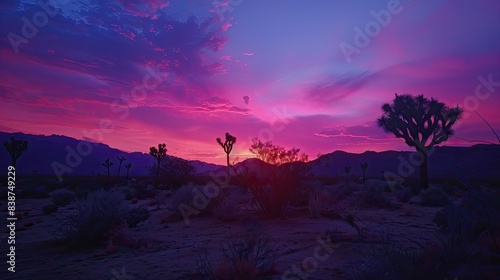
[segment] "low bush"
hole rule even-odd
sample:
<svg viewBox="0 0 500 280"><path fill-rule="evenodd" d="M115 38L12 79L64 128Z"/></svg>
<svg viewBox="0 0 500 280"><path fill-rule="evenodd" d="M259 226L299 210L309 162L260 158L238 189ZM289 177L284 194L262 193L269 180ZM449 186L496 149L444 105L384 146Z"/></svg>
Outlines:
<svg viewBox="0 0 500 280"><path fill-rule="evenodd" d="M240 169L234 171L238 174L237 182L242 188L251 192L256 203L257 209L265 215L272 218L283 217L285 208L287 208L292 197L299 191L299 187L308 176L308 167L302 162L286 163L279 166L274 166L261 161L257 167L252 169L246 166L240 166Z"/></svg>
<svg viewBox="0 0 500 280"><path fill-rule="evenodd" d="M76 194L77 198L85 198L88 194L99 190L102 189L102 185L98 182L94 181L90 182L84 182L76 183L75 181L76 186L72 186L68 187L70 190L74 190Z"/></svg>
<svg viewBox="0 0 500 280"><path fill-rule="evenodd" d="M383 280L387 280L412 279L416 280L423 279L445 279L430 267L425 266L425 256L420 253L414 251L410 251L394 241L391 233L381 233L382 240L377 244L373 244L365 250L361 252L364 257L362 263L348 267L348 278L354 280L378 279Z"/></svg>
<svg viewBox="0 0 500 280"><path fill-rule="evenodd" d="M126 200L130 200L134 198L141 199L153 198L156 196L157 192L156 188L152 185L145 182L131 182L126 186L122 187L121 190L124 195Z"/></svg>
<svg viewBox="0 0 500 280"><path fill-rule="evenodd" d="M271 240L260 235L252 234L238 235L232 236L225 241L221 246L223 257L221 262L217 266L213 267L209 260L207 255L197 258L197 262L196 269L199 274L210 279L221 279L225 280L238 279L260 279L260 277L274 273L275 246Z"/></svg>
<svg viewBox="0 0 500 280"><path fill-rule="evenodd" d="M321 215L321 211L323 206L322 195L320 191L316 189L315 189L310 192L309 197L309 212L313 218L319 218Z"/></svg>
<svg viewBox="0 0 500 280"><path fill-rule="evenodd" d="M213 214L216 219L223 221L233 221L236 217L238 206L236 202L235 201L228 198L217 204L213 209Z"/></svg>
<svg viewBox="0 0 500 280"><path fill-rule="evenodd" d="M54 213L58 211L58 206L55 204L48 204L44 206L43 206L42 210L44 214L49 214Z"/></svg>
<svg viewBox="0 0 500 280"><path fill-rule="evenodd" d="M391 208L394 206L387 197L384 191L380 189L376 188L370 189L364 189L360 191L355 193L351 200L351 204L358 207L366 209L382 209Z"/></svg>
<svg viewBox="0 0 500 280"><path fill-rule="evenodd" d="M135 191L135 197L139 199L153 198L155 197L157 193L156 188L152 185L145 185L147 186L143 187L136 186Z"/></svg>
<svg viewBox="0 0 500 280"><path fill-rule="evenodd" d="M195 168L189 161L171 156L167 156L161 163L160 168L160 178L155 181L161 182L159 189L177 189L186 184L190 181L193 176L195 172ZM155 176L157 171L157 166L156 165L149 168L150 175Z"/></svg>
<svg viewBox="0 0 500 280"><path fill-rule="evenodd" d="M398 190L394 192L394 195L399 202L407 203L412 197L413 196L412 193L409 188L403 188L405 189Z"/></svg>
<svg viewBox="0 0 500 280"><path fill-rule="evenodd" d="M223 193L226 189L219 191L221 192L217 197L212 199L207 197L204 193L204 188L205 187L191 184L183 186L176 190L173 194L169 199L170 203L168 208L172 211L177 218L183 218L183 211L187 211L186 208L193 208L197 211L200 211L198 215L207 215L213 212L214 207L218 204L219 201L222 201L224 196Z"/></svg>
<svg viewBox="0 0 500 280"><path fill-rule="evenodd" d="M140 222L142 222L148 219L150 215L150 211L148 209L139 207L137 208L133 208L128 211L125 218L127 222L128 226L132 228L137 226Z"/></svg>
<svg viewBox="0 0 500 280"><path fill-rule="evenodd" d="M420 202L422 205L431 206L443 206L447 204L448 204L449 200L448 196L440 189L436 188L428 188L430 189L423 190L420 194Z"/></svg>
<svg viewBox="0 0 500 280"><path fill-rule="evenodd" d="M50 194L52 199L52 202L57 205L62 206L67 205L74 201L76 198L76 193L70 190L66 189L59 189L54 191Z"/></svg>
<svg viewBox="0 0 500 280"><path fill-rule="evenodd" d="M122 195L118 193L109 191L99 190L89 193L87 196L76 201L75 210L67 216L62 217L60 224L57 225L55 234L56 238L73 248L83 248L89 246L99 245L106 241L109 233L112 229L124 222L126 212L127 212Z"/></svg>
<svg viewBox="0 0 500 280"><path fill-rule="evenodd" d="M343 183L343 184L336 185L330 188L328 195L329 198L328 201L329 204L335 204L343 200L345 200L351 197L354 192L358 189L354 184L347 184Z"/></svg>
<svg viewBox="0 0 500 280"><path fill-rule="evenodd" d="M128 187L123 187L121 190L124 195L126 200L131 200L135 198L137 199L136 194L136 190L134 188Z"/></svg>

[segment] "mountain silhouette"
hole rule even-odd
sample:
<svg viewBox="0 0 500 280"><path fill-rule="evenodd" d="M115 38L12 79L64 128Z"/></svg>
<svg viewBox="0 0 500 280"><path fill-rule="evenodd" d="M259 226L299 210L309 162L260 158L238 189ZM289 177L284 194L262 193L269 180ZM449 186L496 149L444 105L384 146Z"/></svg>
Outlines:
<svg viewBox="0 0 500 280"><path fill-rule="evenodd" d="M42 175L55 175L52 165L56 162L72 168L72 172L65 173L63 176L70 176L81 175L86 176L99 174L104 176L107 171L103 164L104 160L108 158L115 163L110 169L111 176L116 176L118 163L117 157L125 156L126 160L124 164L131 163L130 176L145 176L149 175L149 168L155 164L155 159L147 153L136 152L128 153L101 143L74 139L66 136L58 135L52 135L48 136L19 133L12 133L0 132L0 139L2 146L0 149L0 166L3 170L7 170L7 166L11 164L11 159L7 151L3 146L3 142L13 137L28 141L28 148L19 159L16 170L18 174L33 174L33 170L37 170L37 174ZM81 163L73 167L67 164L68 150L77 151L77 146L80 141L92 144L92 150L90 154L86 156L81 156ZM196 160L190 161L195 168L196 172L202 172L211 170L219 167L218 165L206 163ZM123 177L125 173L123 166L121 174ZM145 147L146 152L150 147Z"/></svg>
<svg viewBox="0 0 500 280"><path fill-rule="evenodd" d="M62 176L89 175L106 174L106 168L101 165L107 157L116 164L111 167L111 176L116 176L118 162L117 157L124 156L127 160L123 163L132 163L129 176L149 176L149 168L155 164L155 159L147 153L136 152L128 153L101 143L80 140L60 135L52 135L48 136L19 133L12 133L0 132L0 139L2 143L12 137L28 141L28 148L19 159L17 170L18 174L33 174L33 170L37 170L37 174L44 175L55 175L52 165L56 162L65 164L69 149L76 150L79 140L93 145L92 151L88 156L83 156L80 164L71 168L72 172ZM400 176L399 169L406 173L409 167L413 167L414 171L411 176L401 176L418 178L418 165L412 165L412 159L415 152L405 151L389 151L377 152L369 151L359 154L355 154L342 151L336 151L325 155L308 163L312 173L317 176L334 176L345 177L344 167L351 166L350 178L358 178L362 176L361 163L366 162L368 166L366 173L367 178L381 178L381 172L387 171ZM500 179L500 145L480 144L469 147L436 147L434 152L429 156L429 178L459 178L455 165L459 167L469 179ZM208 174L212 171L225 173L226 167L197 160L189 160L198 174ZM11 162L10 156L3 146L0 150L0 166L4 171ZM246 166L253 170L258 170L259 159L251 158L237 164ZM144 147L146 151L150 147ZM123 169L121 175L125 174ZM214 149L219 148L214 145Z"/></svg>

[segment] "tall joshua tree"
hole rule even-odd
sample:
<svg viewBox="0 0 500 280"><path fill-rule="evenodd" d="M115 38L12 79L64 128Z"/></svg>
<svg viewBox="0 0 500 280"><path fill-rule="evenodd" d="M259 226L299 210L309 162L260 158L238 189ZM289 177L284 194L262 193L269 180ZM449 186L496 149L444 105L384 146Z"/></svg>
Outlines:
<svg viewBox="0 0 500 280"><path fill-rule="evenodd" d="M119 162L118 172L117 177L121 176L120 175L121 168L123 161L127 160L124 158L126 157L121 156L123 157L117 157L117 158Z"/></svg>
<svg viewBox="0 0 500 280"><path fill-rule="evenodd" d="M363 172L363 176L362 179L363 177L363 182L367 181L366 180L365 173L368 166L369 165L365 162L364 161L361 165L361 168Z"/></svg>
<svg viewBox="0 0 500 280"><path fill-rule="evenodd" d="M349 174L351 170L351 167L350 166L346 166L345 168L344 166L344 171L346 174L346 179L348 182L349 178Z"/></svg>
<svg viewBox="0 0 500 280"><path fill-rule="evenodd" d="M129 175L129 171L132 166L132 165L133 164L129 163L125 165L126 170L127 169L126 178L128 181Z"/></svg>
<svg viewBox="0 0 500 280"><path fill-rule="evenodd" d="M110 168L113 164L113 162L111 162L109 158L108 158L104 161L103 166L107 168L107 174L109 178L110 175Z"/></svg>
<svg viewBox="0 0 500 280"><path fill-rule="evenodd" d="M15 169L17 161L17 160L21 155L28 147L28 144L26 140L16 140L13 136L12 138L11 136L10 141L6 141L5 140L4 145L10 155L12 160L12 164L11 164Z"/></svg>
<svg viewBox="0 0 500 280"><path fill-rule="evenodd" d="M445 141L455 132L451 128L461 117L463 113L463 109L457 106L452 108L434 98L428 99L421 95L414 96L409 94L400 95L396 94L392 104L385 103L381 108L383 112L382 116L377 119L377 125L385 130L384 131L393 133L398 138L402 138L408 146L415 147L420 159L420 186L423 190L428 188L428 152L430 148Z"/></svg>
<svg viewBox="0 0 500 280"><path fill-rule="evenodd" d="M158 144L158 149L155 147L154 146L150 148L150 152L149 154L153 156L157 161L157 178L159 178L160 172L160 164L162 160L166 157L166 151L167 153L166 144L164 143L162 144Z"/></svg>
<svg viewBox="0 0 500 280"><path fill-rule="evenodd" d="M230 134L226 132L225 136L225 140L224 144L220 138L216 138L217 143L221 146L226 154L227 158L227 182L229 182L230 175L229 177L230 167L229 154L230 154L233 148L233 146L236 141L236 137L235 137Z"/></svg>

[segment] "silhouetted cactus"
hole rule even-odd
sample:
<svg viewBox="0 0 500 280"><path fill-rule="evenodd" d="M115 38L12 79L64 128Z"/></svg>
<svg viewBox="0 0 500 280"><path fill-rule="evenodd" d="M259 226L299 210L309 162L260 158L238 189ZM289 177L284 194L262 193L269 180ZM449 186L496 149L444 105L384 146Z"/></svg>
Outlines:
<svg viewBox="0 0 500 280"><path fill-rule="evenodd" d="M348 182L349 178L349 174L351 170L351 167L350 166L346 166L345 168L344 166L344 171L346 174L346 179Z"/></svg>
<svg viewBox="0 0 500 280"><path fill-rule="evenodd" d="M111 162L109 158L107 159L106 159L102 165L107 168L107 174L109 178L110 175L110 168L113 164L113 162Z"/></svg>
<svg viewBox="0 0 500 280"><path fill-rule="evenodd" d="M129 175L129 171L132 166L132 165L133 164L129 163L125 165L126 170L127 168L127 173L126 178L128 181Z"/></svg>
<svg viewBox="0 0 500 280"><path fill-rule="evenodd" d="M160 164L162 160L166 157L166 151L167 153L166 144L164 143L162 144L158 144L158 149L155 147L154 146L150 148L150 152L149 154L153 156L157 161L157 178L159 178L160 172Z"/></svg>
<svg viewBox="0 0 500 280"><path fill-rule="evenodd" d="M408 146L415 147L420 158L420 187L424 189L428 189L428 173L427 162L428 152L430 148L446 140L454 133L451 127L462 117L463 109L459 107L450 108L443 103L433 98L429 100L422 95L414 96L409 94L399 95L396 94L392 104L385 103L382 107L383 115L377 119L377 125L382 128L387 132L391 132L398 138L403 138Z"/></svg>
<svg viewBox="0 0 500 280"><path fill-rule="evenodd" d="M361 165L361 168L363 172L363 182L367 181L366 180L366 178L365 173L368 166L369 165L365 162L364 161Z"/></svg>
<svg viewBox="0 0 500 280"><path fill-rule="evenodd" d="M123 157L117 157L117 158L119 162L118 172L117 177L121 176L120 175L121 168L123 161L127 160L124 158L126 157L121 156Z"/></svg>
<svg viewBox="0 0 500 280"><path fill-rule="evenodd" d="M230 134L226 132L225 137L225 142L223 143L220 138L216 138L217 143L221 146L226 154L227 158L227 180L225 181L229 182L229 178L230 178L229 174L230 166L229 155L232 150L233 146L236 141L236 137L235 137Z"/></svg>
<svg viewBox="0 0 500 280"><path fill-rule="evenodd" d="M12 160L12 164L11 164L15 169L17 161L17 160L21 155L28 147L28 144L26 140L16 140L13 136L12 138L11 136L10 141L5 141L4 144L7 150L10 155Z"/></svg>

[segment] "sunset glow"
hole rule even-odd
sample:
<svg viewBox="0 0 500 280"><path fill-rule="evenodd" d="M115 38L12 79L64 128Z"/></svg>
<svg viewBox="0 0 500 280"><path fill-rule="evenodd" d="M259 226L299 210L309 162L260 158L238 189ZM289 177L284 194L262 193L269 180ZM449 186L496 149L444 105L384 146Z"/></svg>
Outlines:
<svg viewBox="0 0 500 280"><path fill-rule="evenodd" d="M64 135L78 139L93 139L125 151L147 152L150 146L165 142L170 155L225 165L225 155L215 140L228 132L237 137L232 155L241 159L251 156L249 150L253 136L286 147L297 147L314 159L318 153L328 153L337 150L359 153L366 151L411 150L403 141L377 127L375 121L381 114L381 104L392 101L395 93L422 94L465 109L464 117L456 127L456 134L445 145L465 146L485 142L498 142L488 125L472 110L479 112L500 134L500 31L500 3L496 1L253 1L225 1L222 8L209 1L192 0L184 1L101 1L83 0L59 4L57 10L47 10L31 1L5 1L1 2L0 93L0 131ZM103 121L109 123L111 128L101 129Z"/></svg>

